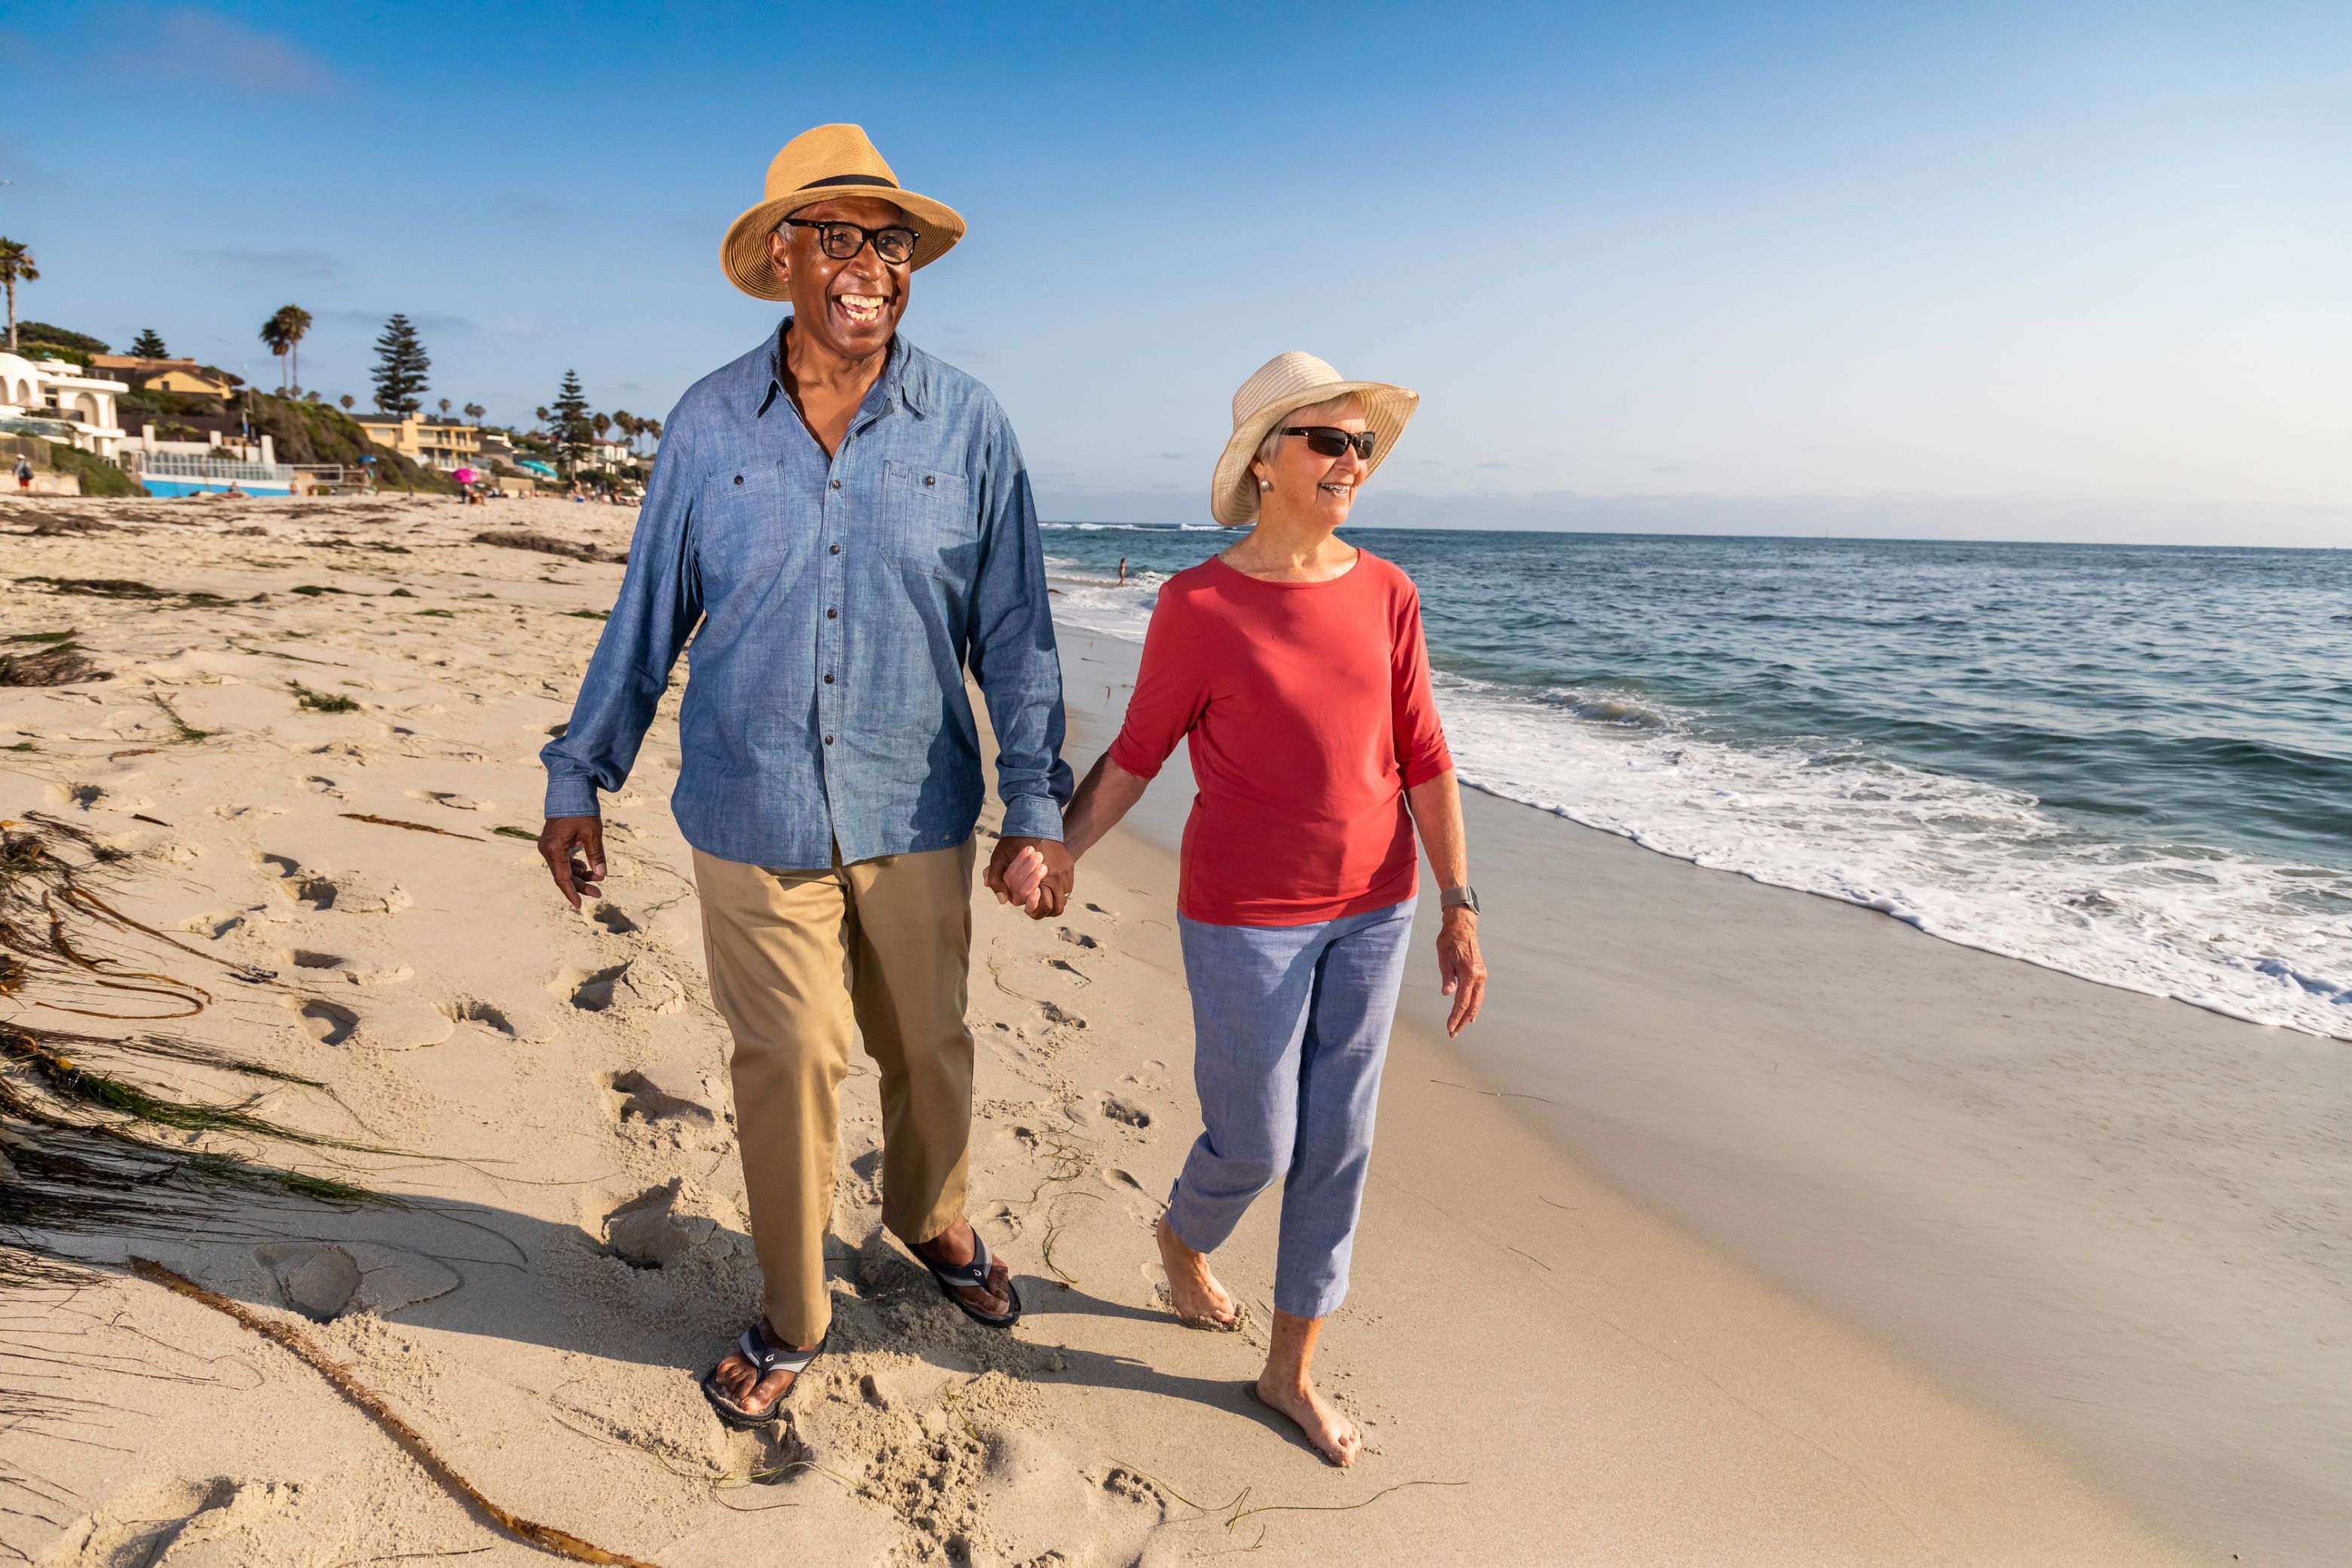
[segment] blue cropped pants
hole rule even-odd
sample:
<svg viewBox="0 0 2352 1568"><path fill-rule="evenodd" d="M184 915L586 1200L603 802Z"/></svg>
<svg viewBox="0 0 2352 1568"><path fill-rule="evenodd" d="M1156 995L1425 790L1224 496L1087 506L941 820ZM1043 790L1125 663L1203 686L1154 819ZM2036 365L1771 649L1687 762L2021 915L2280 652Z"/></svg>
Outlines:
<svg viewBox="0 0 2352 1568"><path fill-rule="evenodd" d="M1196 1251L1212 1252L1227 1239L1254 1199L1280 1178L1284 1183L1274 1305L1281 1311L1312 1319L1328 1315L1343 1301L1373 1136L1377 1095L1414 915L1410 902L1300 927L1217 925L1179 917L1195 1024L1195 1077L1203 1125L1171 1194L1167 1217L1177 1237Z"/></svg>

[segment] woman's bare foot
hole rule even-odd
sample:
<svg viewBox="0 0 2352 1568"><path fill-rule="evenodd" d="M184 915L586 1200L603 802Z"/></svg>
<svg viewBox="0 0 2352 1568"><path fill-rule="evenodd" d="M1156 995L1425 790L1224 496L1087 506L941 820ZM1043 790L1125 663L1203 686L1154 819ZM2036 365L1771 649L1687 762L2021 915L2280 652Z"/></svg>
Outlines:
<svg viewBox="0 0 2352 1568"><path fill-rule="evenodd" d="M761 1378L755 1365L738 1350L726 1356L717 1366L713 1379L719 1392L743 1414L767 1410L789 1390L797 1374L781 1368ZM762 1319L754 1326L753 1334L769 1349L783 1347L786 1342ZM814 1346L790 1347L805 1350Z"/></svg>
<svg viewBox="0 0 2352 1568"><path fill-rule="evenodd" d="M1174 1315L1184 1323L1231 1330L1238 1326L1238 1311L1231 1296L1210 1270L1206 1255L1193 1250L1178 1237L1163 1214L1156 1226L1156 1236L1169 1286L1171 1303Z"/></svg>
<svg viewBox="0 0 2352 1568"><path fill-rule="evenodd" d="M1290 1418L1322 1454L1336 1466L1351 1467L1360 1454L1362 1439L1360 1428L1322 1396L1309 1380L1278 1378L1270 1367L1250 1388L1255 1398L1264 1405Z"/></svg>

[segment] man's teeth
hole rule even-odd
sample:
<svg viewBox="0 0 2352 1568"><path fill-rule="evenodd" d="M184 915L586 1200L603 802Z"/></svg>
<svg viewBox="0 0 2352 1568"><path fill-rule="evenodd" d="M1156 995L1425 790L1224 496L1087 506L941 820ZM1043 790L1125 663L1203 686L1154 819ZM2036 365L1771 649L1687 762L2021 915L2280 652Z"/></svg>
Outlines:
<svg viewBox="0 0 2352 1568"><path fill-rule="evenodd" d="M836 297L845 314L854 321L861 323L871 322L878 318L887 303L887 297L845 294Z"/></svg>

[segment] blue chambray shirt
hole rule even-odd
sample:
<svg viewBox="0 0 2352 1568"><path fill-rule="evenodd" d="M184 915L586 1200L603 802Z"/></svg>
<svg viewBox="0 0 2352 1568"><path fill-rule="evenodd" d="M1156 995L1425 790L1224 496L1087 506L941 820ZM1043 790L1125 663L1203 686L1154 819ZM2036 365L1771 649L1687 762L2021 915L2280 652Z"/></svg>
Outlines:
<svg viewBox="0 0 2352 1568"><path fill-rule="evenodd" d="M670 416L634 538L627 572L564 734L543 748L549 816L596 814L597 794L624 784L680 652L693 638L679 722L683 761L672 808L688 843L717 858L779 868L816 868L877 857L959 845L972 833L982 796L979 742L963 676L967 665L985 697L996 739L1004 834L1057 839L1073 780L1061 754L1066 718L1034 499L1007 417L984 386L901 338L830 460L780 382L781 333L691 387Z"/></svg>

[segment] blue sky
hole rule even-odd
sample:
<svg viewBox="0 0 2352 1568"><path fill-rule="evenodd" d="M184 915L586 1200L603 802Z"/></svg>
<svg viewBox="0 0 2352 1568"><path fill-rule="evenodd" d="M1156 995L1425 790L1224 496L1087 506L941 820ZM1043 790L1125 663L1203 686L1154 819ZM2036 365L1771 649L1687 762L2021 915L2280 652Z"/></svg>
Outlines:
<svg viewBox="0 0 2352 1568"><path fill-rule="evenodd" d="M289 300L314 312L304 384L365 395L372 340L393 310L420 322L435 362L434 394L521 420L575 367L598 406L662 414L695 377L758 341L777 314L721 279L717 243L791 133L835 119L866 124L905 182L963 210L971 237L916 280L908 335L988 381L1015 419L1048 517L1199 521L1234 386L1269 354L1294 347L1424 391L1423 411L1362 505L1363 521L2352 544L2352 5L1024 6L51 5L0 7L0 234L32 242L46 276L20 290L20 311L123 342L150 324L180 352L275 379L257 326Z"/></svg>

